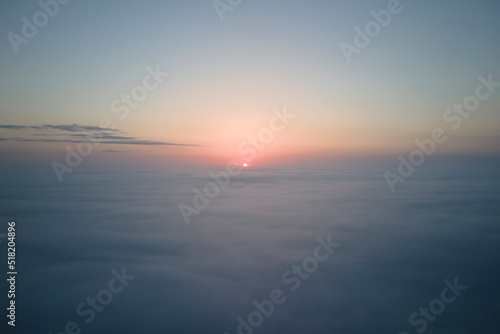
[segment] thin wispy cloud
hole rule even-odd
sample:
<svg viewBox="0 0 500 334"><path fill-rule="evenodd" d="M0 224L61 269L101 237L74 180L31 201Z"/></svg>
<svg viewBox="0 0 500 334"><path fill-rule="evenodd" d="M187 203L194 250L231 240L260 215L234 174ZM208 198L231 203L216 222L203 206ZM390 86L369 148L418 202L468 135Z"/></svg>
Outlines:
<svg viewBox="0 0 500 334"><path fill-rule="evenodd" d="M68 125L58 125L44 124L46 125L37 126L15 125L0 125L0 129L17 130L54 130L71 132L88 131L98 131L113 132L117 132L120 130L109 128L103 128L95 126L84 126L76 124Z"/></svg>
<svg viewBox="0 0 500 334"><path fill-rule="evenodd" d="M112 144L135 145L150 145L155 146L159 145L174 146L200 146L198 145L186 144L176 143L172 143L159 141L143 140L127 140L123 141L117 140L111 141L101 141L100 144ZM30 142L56 143L86 143L90 140L82 140L60 139L41 139L19 138L0 138L0 141Z"/></svg>
<svg viewBox="0 0 500 334"><path fill-rule="evenodd" d="M99 138L106 139L125 140L133 140L137 138L127 136L123 136L105 135L101 135L103 136L99 136ZM88 134L71 134L68 136L75 137L88 137Z"/></svg>
<svg viewBox="0 0 500 334"><path fill-rule="evenodd" d="M31 134L21 137L16 137L8 138L6 137L0 138L0 141L23 142L58 143L86 143L90 140L97 141L101 144L156 146L200 146L191 144L175 143L161 141L143 140L135 137L127 136L117 136L110 133L122 133L119 129L104 128L93 126L87 126L75 124L69 125L56 125L46 124L41 126L33 125L0 125L0 129L19 131L26 130L36 130L42 133ZM32 138L34 137L50 137L48 138ZM70 138L59 138L65 136ZM83 138L80 140L75 138Z"/></svg>

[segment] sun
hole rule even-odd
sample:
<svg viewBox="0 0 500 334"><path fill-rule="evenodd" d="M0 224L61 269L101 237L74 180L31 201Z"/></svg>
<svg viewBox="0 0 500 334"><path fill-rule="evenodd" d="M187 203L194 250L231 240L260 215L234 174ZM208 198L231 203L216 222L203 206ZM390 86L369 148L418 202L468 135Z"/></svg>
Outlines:
<svg viewBox="0 0 500 334"><path fill-rule="evenodd" d="M248 164L247 163L243 163L243 167L248 167Z"/></svg>

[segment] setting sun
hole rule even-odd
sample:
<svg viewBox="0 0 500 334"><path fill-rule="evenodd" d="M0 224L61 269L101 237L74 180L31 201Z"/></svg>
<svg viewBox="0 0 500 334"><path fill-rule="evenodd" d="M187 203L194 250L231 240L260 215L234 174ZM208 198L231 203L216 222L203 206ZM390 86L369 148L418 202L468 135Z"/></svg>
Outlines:
<svg viewBox="0 0 500 334"><path fill-rule="evenodd" d="M248 167L248 164L247 163L243 163L243 167Z"/></svg>

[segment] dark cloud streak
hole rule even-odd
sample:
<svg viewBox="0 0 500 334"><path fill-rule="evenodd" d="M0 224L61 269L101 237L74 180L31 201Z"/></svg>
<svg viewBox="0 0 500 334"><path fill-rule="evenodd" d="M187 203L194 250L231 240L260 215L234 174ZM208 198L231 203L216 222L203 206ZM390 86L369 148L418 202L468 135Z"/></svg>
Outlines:
<svg viewBox="0 0 500 334"><path fill-rule="evenodd" d="M53 130L73 132L86 131L94 131L117 132L120 130L108 128L103 128L95 126L84 126L76 124L68 125L54 125L46 124L41 126L35 126L13 125L0 125L0 129L17 130Z"/></svg>
<svg viewBox="0 0 500 334"><path fill-rule="evenodd" d="M163 145L168 146L189 146L193 147L200 145L185 144L171 143L158 141L144 140L137 140L117 141L119 140L111 141L100 141L96 138L95 140L101 144L111 144L134 145L146 145L159 146ZM40 139L18 138L0 138L0 141L30 142L56 143L86 143L91 140L81 140L59 139Z"/></svg>
<svg viewBox="0 0 500 334"><path fill-rule="evenodd" d="M197 145L146 140L141 140L134 137L126 136L116 136L109 133L120 133L121 131L117 129L105 128L94 126L84 126L76 124L68 125L54 125L46 124L41 126L13 125L0 125L0 129L15 130L15 131L26 130L35 130L75 132L85 132L83 133L73 133L69 134L65 133L56 133L52 132L35 134L34 136L42 137L53 136L66 136L84 138L88 140L62 139L54 139L12 138L0 138L0 141L29 142L56 143L85 143L90 141L102 144L135 145L160 146L181 146L192 147L201 145Z"/></svg>

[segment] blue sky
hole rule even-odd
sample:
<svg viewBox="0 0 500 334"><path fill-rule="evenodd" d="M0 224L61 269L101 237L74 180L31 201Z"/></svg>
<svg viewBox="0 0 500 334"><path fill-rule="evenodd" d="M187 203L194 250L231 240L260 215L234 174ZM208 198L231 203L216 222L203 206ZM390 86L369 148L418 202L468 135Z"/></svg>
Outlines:
<svg viewBox="0 0 500 334"><path fill-rule="evenodd" d="M141 139L207 146L205 150L178 152L162 151L160 155L210 156L210 151L223 151L228 147L235 147L242 138L266 121L266 112L285 105L301 115L301 121L286 134L284 152L294 155L310 152L321 155L407 152L416 137L425 136L438 125L444 111L473 92L478 76L492 73L500 78L498 70L500 24L496 17L500 6L496 1L400 1L403 9L379 35L348 64L339 46L342 42L353 43L355 26L363 28L372 18L369 12L387 9L388 1L245 1L226 14L221 22L211 1L113 1L101 2L73 0L61 8L28 44L20 46L18 55L14 52L6 35L11 32L21 34L22 17L30 18L41 8L35 1L0 4L2 38L0 93L2 125L76 124L96 126L102 118L112 116L121 132ZM497 142L499 96L495 95L487 101L447 145L448 152L468 154L481 150L481 144L463 150L463 140L487 141L487 153L497 153L493 148ZM111 102L141 81L147 66L157 66L170 73L168 79L157 89L124 121L118 121L110 110ZM31 150L5 142L0 150ZM45 150L54 152L61 149L47 144ZM18 136L2 131L2 137ZM234 133L238 134L216 137L219 133Z"/></svg>

